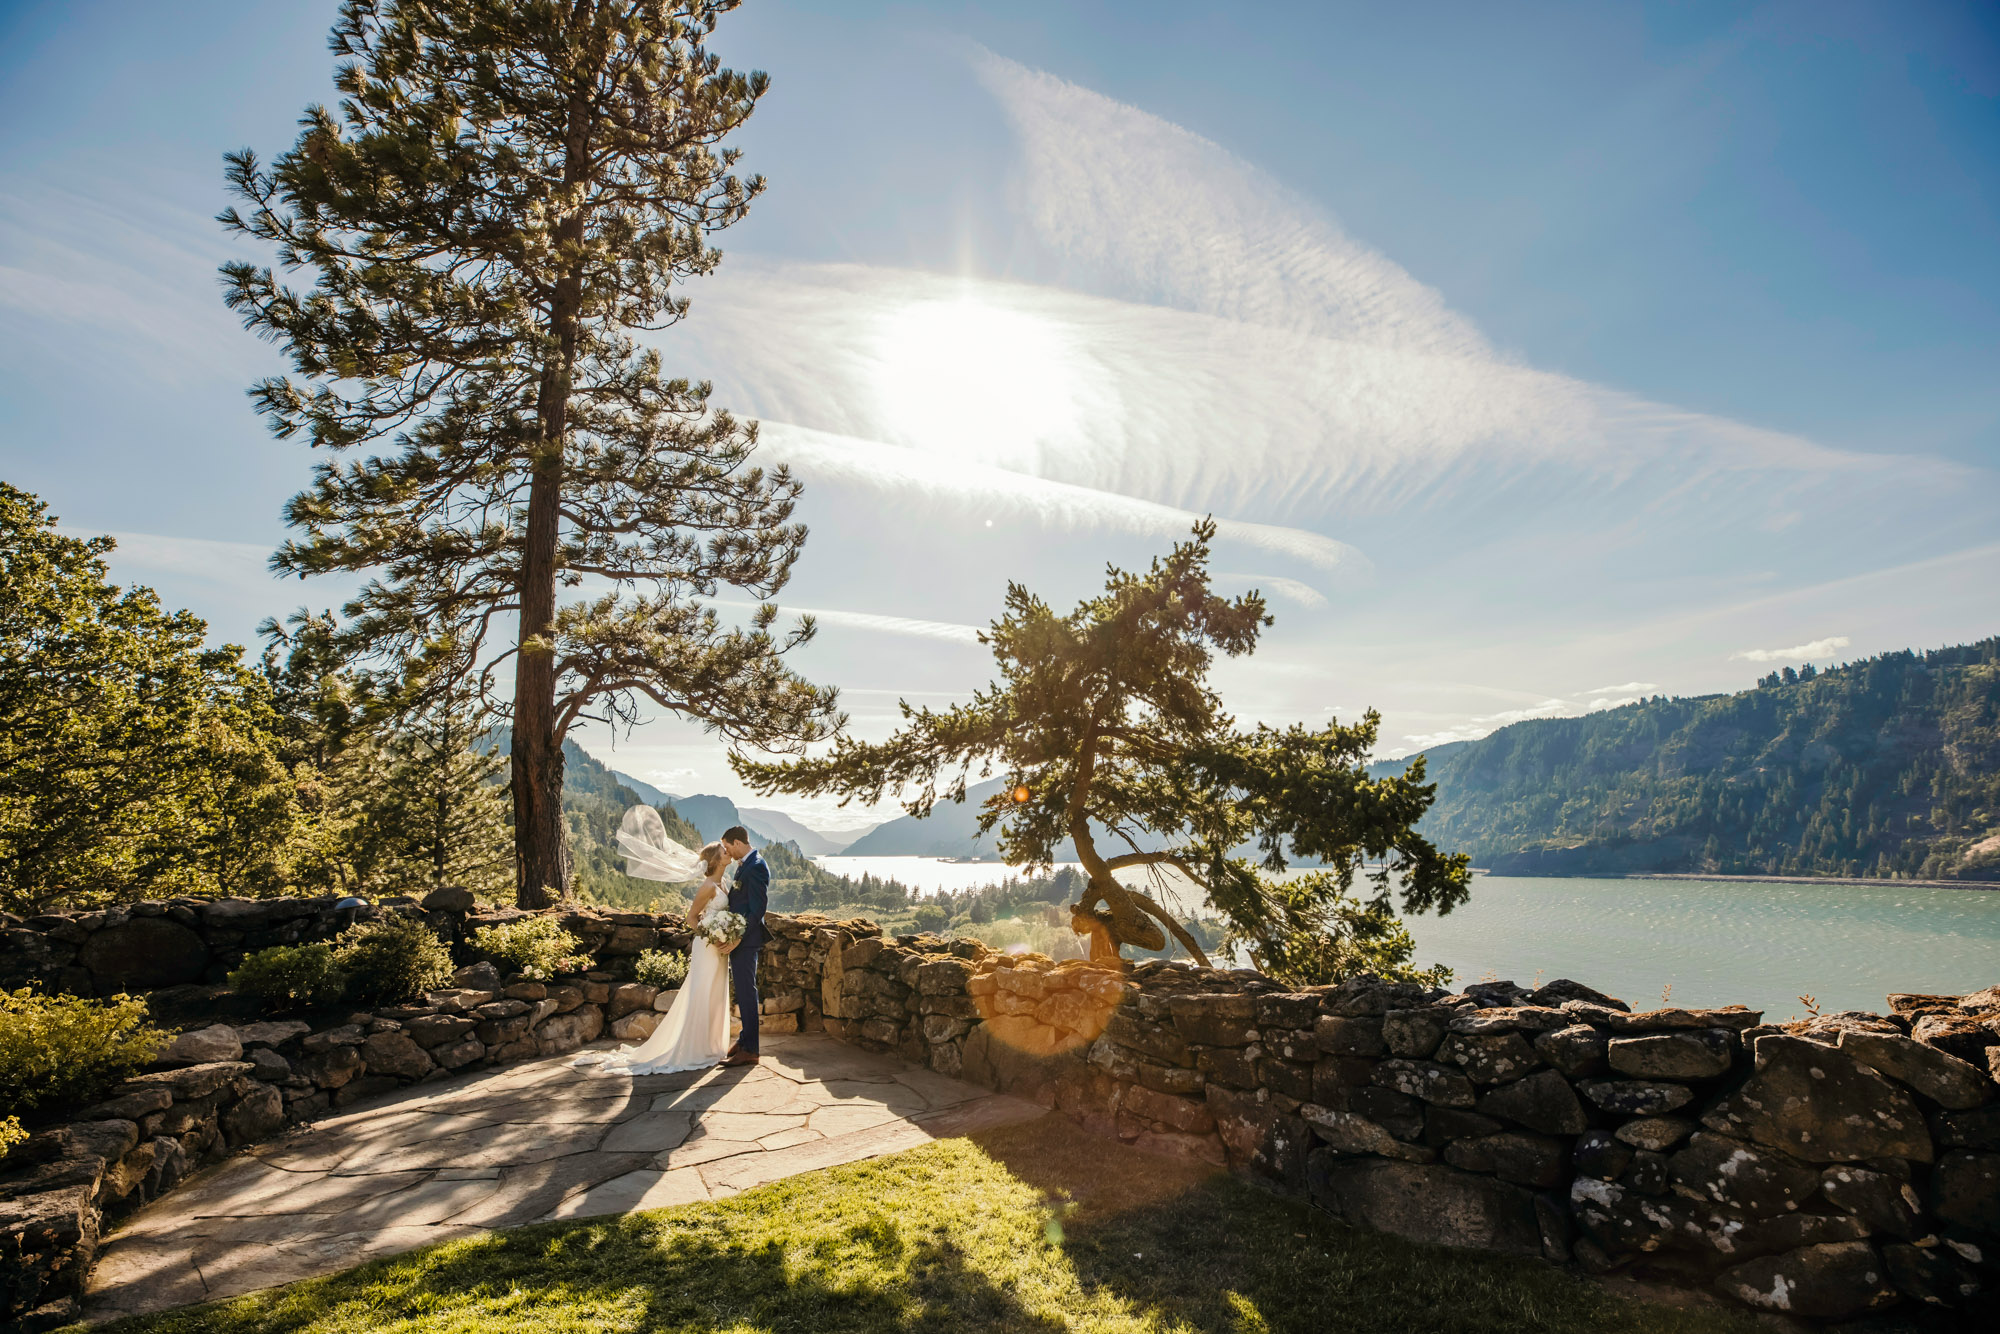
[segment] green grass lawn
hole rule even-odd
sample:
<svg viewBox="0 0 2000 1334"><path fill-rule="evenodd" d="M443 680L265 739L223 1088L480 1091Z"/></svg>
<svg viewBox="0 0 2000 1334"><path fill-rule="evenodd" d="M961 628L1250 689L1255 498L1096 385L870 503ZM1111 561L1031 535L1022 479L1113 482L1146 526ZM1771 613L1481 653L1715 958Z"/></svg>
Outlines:
<svg viewBox="0 0 2000 1334"><path fill-rule="evenodd" d="M528 1227L386 1259L325 1279L103 1327L118 1334L246 1334L252 1331L406 1331L410 1334L599 1334L606 1331L1143 1331L1564 1332L1664 1334L1753 1330L1752 1322L1725 1312L1672 1310L1624 1301L1542 1264L1415 1245L1349 1229L1303 1205L1235 1179L1111 1145L1054 1119L796 1178L721 1202L605 1219Z"/></svg>

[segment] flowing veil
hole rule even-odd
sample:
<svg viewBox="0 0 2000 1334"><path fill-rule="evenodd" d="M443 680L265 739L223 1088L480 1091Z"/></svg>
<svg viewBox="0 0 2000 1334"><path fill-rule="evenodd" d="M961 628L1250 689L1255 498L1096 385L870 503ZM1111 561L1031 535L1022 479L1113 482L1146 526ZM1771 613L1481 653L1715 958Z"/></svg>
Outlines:
<svg viewBox="0 0 2000 1334"><path fill-rule="evenodd" d="M695 851L686 848L668 837L660 813L649 805L631 807L624 815L617 837L618 845L626 860L626 873L635 878L679 884L702 881L705 871Z"/></svg>

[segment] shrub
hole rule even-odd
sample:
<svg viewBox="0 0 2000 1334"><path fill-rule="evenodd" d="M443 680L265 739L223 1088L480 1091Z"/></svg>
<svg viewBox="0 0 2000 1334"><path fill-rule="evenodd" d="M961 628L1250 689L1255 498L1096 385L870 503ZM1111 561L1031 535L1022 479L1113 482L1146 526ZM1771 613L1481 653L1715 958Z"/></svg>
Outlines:
<svg viewBox="0 0 2000 1334"><path fill-rule="evenodd" d="M348 928L335 942L334 963L347 976L349 993L359 1000L370 1003L407 1001L448 982L453 971L449 952L437 936L420 921L393 914Z"/></svg>
<svg viewBox="0 0 2000 1334"><path fill-rule="evenodd" d="M581 942L551 916L532 916L481 929L473 934L472 947L495 962L532 978L542 979L580 965L587 959Z"/></svg>
<svg viewBox="0 0 2000 1334"><path fill-rule="evenodd" d="M345 989L346 980L336 966L334 948L321 942L292 946L274 946L248 955L239 967L228 975L228 983L239 992L259 997L278 1010L337 1001Z"/></svg>
<svg viewBox="0 0 2000 1334"><path fill-rule="evenodd" d="M947 929L950 922L949 911L937 904L925 903L915 908L911 915L912 927L918 932L938 933Z"/></svg>
<svg viewBox="0 0 2000 1334"><path fill-rule="evenodd" d="M637 982L660 989L679 988L685 980L688 970L688 956L680 953L650 950L637 955L634 967Z"/></svg>
<svg viewBox="0 0 2000 1334"><path fill-rule="evenodd" d="M0 1160L4 1160L14 1146L25 1141L29 1137L27 1132L22 1126L17 1116L9 1116L0 1120Z"/></svg>
<svg viewBox="0 0 2000 1334"><path fill-rule="evenodd" d="M152 1059L169 1036L148 1023L145 1000L120 994L101 1001L64 995L45 996L26 988L0 994L0 1105L21 1113L40 1107L66 1108L89 1103Z"/></svg>

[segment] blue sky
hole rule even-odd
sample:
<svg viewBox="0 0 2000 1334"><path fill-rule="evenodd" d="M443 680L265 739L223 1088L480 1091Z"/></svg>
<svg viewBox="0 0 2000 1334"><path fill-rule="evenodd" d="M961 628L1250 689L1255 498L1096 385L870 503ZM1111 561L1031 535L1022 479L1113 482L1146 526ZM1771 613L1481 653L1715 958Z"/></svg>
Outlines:
<svg viewBox="0 0 2000 1334"><path fill-rule="evenodd" d="M1273 722L1381 707L1385 753L1645 694L1739 689L1771 664L1955 641L2000 631L2000 24L1991 5L1581 5L751 4L724 21L716 50L775 79L742 145L772 185L664 348L670 368L714 378L719 401L765 419L767 448L806 476L813 541L785 605L824 613L801 667L845 690L859 731L879 734L900 695L940 703L985 681L991 665L968 639L1015 577L1061 601L1090 592L1105 561L1139 562L1199 512L1226 520L1217 569L1269 593L1280 620L1257 657L1220 673L1232 706ZM340 596L260 573L309 456L265 437L241 391L277 363L220 308L213 267L243 249L214 228L225 149L287 147L300 109L329 91L328 3L75 3L0 6L0 477L43 494L71 528L122 534L116 570L209 617L217 636L243 641L263 615ZM617 741L617 764L672 789L736 792L714 745L666 720Z"/></svg>

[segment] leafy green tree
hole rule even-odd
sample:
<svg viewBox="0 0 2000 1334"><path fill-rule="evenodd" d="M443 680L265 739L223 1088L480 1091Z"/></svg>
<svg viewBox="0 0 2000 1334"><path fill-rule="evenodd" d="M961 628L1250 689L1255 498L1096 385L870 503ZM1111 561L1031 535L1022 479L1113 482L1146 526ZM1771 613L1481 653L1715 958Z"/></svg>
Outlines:
<svg viewBox="0 0 2000 1334"><path fill-rule="evenodd" d="M188 612L165 612L151 590L111 585L102 557L116 545L110 537L72 538L58 533L44 503L0 482L0 905L19 912L177 892L254 893L283 881L296 851L302 815L270 730L275 714L262 678L242 665L237 647L204 647L205 623Z"/></svg>
<svg viewBox="0 0 2000 1334"><path fill-rule="evenodd" d="M1002 680L944 713L902 705L906 725L886 742L866 743L842 736L825 755L786 763L731 757L737 772L754 790L879 801L887 791L917 790L904 808L921 817L942 799L963 800L973 766L983 778L997 765L1009 776L1008 788L985 803L979 833L1000 829L999 850L1010 864L1047 868L1063 840L1072 840L1089 882L1070 912L1074 929L1092 935L1092 957L1115 958L1126 945L1158 951L1170 932L1195 959L1207 961L1201 945L1162 902L1114 878L1132 867L1173 867L1193 882L1259 964L1279 976L1319 979L1338 967L1390 961L1393 950L1392 890L1399 888L1404 912L1447 911L1467 898L1470 876L1467 858L1442 854L1413 828L1433 798L1420 766L1373 780L1366 769L1379 717L1371 711L1356 725L1239 731L1205 681L1214 653L1248 655L1269 618L1257 593L1229 601L1210 592L1207 560L1215 524L1203 520L1189 540L1140 575L1110 568L1105 592L1061 616L1020 585L1009 585L1005 615L981 636L993 649ZM1288 855L1319 861L1324 870L1284 879ZM1253 839L1262 855L1256 864L1234 851ZM1358 876L1373 890L1365 902L1351 896ZM1099 843L1122 843L1131 850L1107 855ZM1141 840L1169 846L1142 851Z"/></svg>
<svg viewBox="0 0 2000 1334"><path fill-rule="evenodd" d="M511 771L518 903L538 908L569 888L571 871L562 800L563 740L587 716L629 725L645 702L682 713L738 743L791 752L838 729L833 697L785 668L782 655L812 634L810 621L774 637L769 605L736 630L691 600L729 584L766 600L785 584L807 534L792 517L799 483L750 465L756 429L709 405L709 386L662 378L660 358L632 336L683 319L689 303L675 288L720 262L710 235L741 218L763 182L733 174L739 150L721 146L749 117L768 80L722 68L707 42L734 0L580 0L556 6L505 0L346 0L333 32L340 111L309 107L297 145L265 171L248 150L230 156L229 179L248 208L221 215L226 228L275 246L282 269L313 271L313 289L297 292L251 262L224 266L227 300L252 330L284 346L297 375L257 384L252 397L281 439L299 435L332 455L287 510L298 535L274 555L274 568L301 576L346 571L378 573L347 609L342 648L421 688L471 680L490 696L503 668L513 674ZM612 591L565 604L558 593L588 577Z"/></svg>

